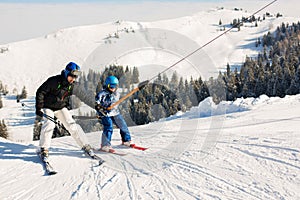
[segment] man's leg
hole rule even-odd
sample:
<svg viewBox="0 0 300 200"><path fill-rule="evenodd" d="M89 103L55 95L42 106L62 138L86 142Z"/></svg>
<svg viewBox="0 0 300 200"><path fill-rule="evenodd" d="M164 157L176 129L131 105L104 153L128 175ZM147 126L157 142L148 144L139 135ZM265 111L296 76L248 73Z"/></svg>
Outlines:
<svg viewBox="0 0 300 200"><path fill-rule="evenodd" d="M70 133L71 135L79 146L81 147L79 148L83 148L84 146L89 144L86 136L84 132L80 126L76 124L75 120L72 117L70 113L67 108L64 108L55 112L55 115Z"/></svg>
<svg viewBox="0 0 300 200"><path fill-rule="evenodd" d="M44 117L44 121L45 120L42 126L41 131L39 146L47 150L50 148L51 140L54 128L55 128L55 123L48 119ZM49 116L53 118L54 116L54 112L52 110L48 109L44 109L44 113Z"/></svg>

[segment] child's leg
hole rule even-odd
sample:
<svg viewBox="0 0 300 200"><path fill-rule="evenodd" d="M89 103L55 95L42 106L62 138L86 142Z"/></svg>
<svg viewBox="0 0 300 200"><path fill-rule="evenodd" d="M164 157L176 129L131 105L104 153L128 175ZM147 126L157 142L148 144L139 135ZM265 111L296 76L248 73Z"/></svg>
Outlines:
<svg viewBox="0 0 300 200"><path fill-rule="evenodd" d="M113 117L114 122L120 130L121 138L122 138L122 142L132 141L131 140L131 138L130 133L128 129L128 127L124 119L121 114L117 115Z"/></svg>
<svg viewBox="0 0 300 200"><path fill-rule="evenodd" d="M102 137L101 145L102 147L105 146L111 146L111 141L113 130L113 122L111 118L112 117L102 117L103 130Z"/></svg>

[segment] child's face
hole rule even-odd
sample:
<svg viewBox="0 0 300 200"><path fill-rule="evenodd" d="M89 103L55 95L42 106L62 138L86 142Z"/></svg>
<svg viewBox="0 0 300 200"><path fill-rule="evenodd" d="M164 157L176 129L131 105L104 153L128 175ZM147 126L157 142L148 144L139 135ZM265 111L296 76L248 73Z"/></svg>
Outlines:
<svg viewBox="0 0 300 200"><path fill-rule="evenodd" d="M110 88L108 89L112 92L114 92L118 89L116 88Z"/></svg>
<svg viewBox="0 0 300 200"><path fill-rule="evenodd" d="M113 84L112 85L108 85L108 89L112 92L115 92L117 89L117 85Z"/></svg>

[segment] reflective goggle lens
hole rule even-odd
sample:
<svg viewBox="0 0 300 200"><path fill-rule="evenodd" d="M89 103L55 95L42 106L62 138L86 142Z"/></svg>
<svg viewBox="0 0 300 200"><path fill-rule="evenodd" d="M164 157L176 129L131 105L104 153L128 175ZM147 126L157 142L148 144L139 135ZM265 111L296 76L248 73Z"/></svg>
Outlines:
<svg viewBox="0 0 300 200"><path fill-rule="evenodd" d="M109 84L108 87L112 89L118 88L117 87L117 85L113 84Z"/></svg>
<svg viewBox="0 0 300 200"><path fill-rule="evenodd" d="M73 70L69 73L74 77L77 78L77 76L78 76L82 73L78 70Z"/></svg>

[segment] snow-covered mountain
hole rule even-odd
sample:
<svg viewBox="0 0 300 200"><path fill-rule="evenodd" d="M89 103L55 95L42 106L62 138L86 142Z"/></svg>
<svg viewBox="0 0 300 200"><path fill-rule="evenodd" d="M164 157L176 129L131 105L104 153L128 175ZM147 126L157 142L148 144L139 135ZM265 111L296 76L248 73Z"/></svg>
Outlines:
<svg viewBox="0 0 300 200"><path fill-rule="evenodd" d="M102 71L109 64L115 63L126 66L137 66L140 70L140 80L150 79L191 52L200 47L221 33L220 29L229 27L230 23L235 19L252 15L242 10L238 11L227 9L212 9L208 11L200 12L190 16L167 20L151 22L137 22L119 21L102 24L62 29L39 38L9 44L0 46L0 64L1 70L0 79L11 91L15 88L19 91L25 86L29 94L35 94L37 87L51 75L59 74L69 61L77 62L86 72L90 69ZM214 76L229 63L234 67L240 65L244 60L246 55L251 56L257 53L258 49L254 47L256 39L269 31L272 31L283 22L296 22L296 18L280 18L270 17L259 23L259 27L254 27L254 24L245 24L238 33L237 29L225 35L168 71L168 74L172 74L172 70L175 70L184 77L199 76L207 80L210 76ZM219 26L220 19L223 25Z"/></svg>
<svg viewBox="0 0 300 200"><path fill-rule="evenodd" d="M60 72L69 61L76 61L86 72L91 69L102 71L106 65L113 63L139 67L141 80L150 78L221 33L218 23L221 18L223 25L228 25L234 18L251 15L247 12L224 9L213 9L208 11L180 18L153 22L136 22L120 21L103 24L63 29L43 37L0 46L0 80L9 87L10 93L15 87L20 91L25 85L29 93L29 98L22 101L29 107L23 107L15 101L15 96L11 94L2 98L4 106L0 111L1 118L7 122L11 140L0 139L0 199L8 200L23 199L54 199L185 199L300 199L299 191L300 179L300 140L299 129L300 95L288 96L284 98L269 98L263 95L259 98L239 99L233 102L222 102L215 106L210 97L186 113L181 113L163 120L143 126L130 127L134 143L150 148L144 152L120 147L120 137L116 129L112 141L114 147L129 154L125 156L98 154L106 161L104 165L99 167L96 162L84 156L71 137L66 137L53 139L50 151L50 159L59 174L52 176L44 176L43 168L36 155L37 141L31 141L34 117L34 94L38 86L47 78ZM298 22L296 18L280 18L270 17L259 23L258 28L246 23L238 33L235 29L174 68L183 76L202 76L206 78L213 76L229 62L233 66L238 66L243 62L246 55L251 56L256 54L259 49L254 48L255 39L272 30L283 22ZM97 149L100 144L101 132L86 133L90 142Z"/></svg>

